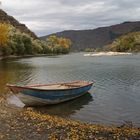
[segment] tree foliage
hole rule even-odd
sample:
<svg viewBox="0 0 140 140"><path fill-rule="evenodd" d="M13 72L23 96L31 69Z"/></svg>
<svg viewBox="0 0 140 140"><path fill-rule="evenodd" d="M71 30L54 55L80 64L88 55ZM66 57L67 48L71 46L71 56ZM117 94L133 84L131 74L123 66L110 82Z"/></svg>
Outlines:
<svg viewBox="0 0 140 140"><path fill-rule="evenodd" d="M111 44L106 46L105 49L107 50L121 52L140 52L140 32L132 32L134 33L130 33L126 35L122 36L118 38Z"/></svg>
<svg viewBox="0 0 140 140"><path fill-rule="evenodd" d="M21 32L17 29L11 25L3 23L1 23L0 26L0 45L3 47L0 47L0 55L6 56L7 55L22 55L39 54L64 54L69 52L70 51L71 41L68 39L60 37L62 38L60 38L55 36L51 36L45 41L40 40L38 39L34 39L30 36L26 34Z"/></svg>
<svg viewBox="0 0 140 140"><path fill-rule="evenodd" d="M70 51L70 47L72 43L70 40L71 39L67 39L62 37L58 37L54 35L53 35L49 37L48 37L46 41L47 42L47 46L48 46L50 51L53 53L60 54L60 53L64 53L64 54L69 52Z"/></svg>
<svg viewBox="0 0 140 140"><path fill-rule="evenodd" d="M9 24L1 23L0 24L0 47L2 47L8 43L9 36L9 32L10 26Z"/></svg>

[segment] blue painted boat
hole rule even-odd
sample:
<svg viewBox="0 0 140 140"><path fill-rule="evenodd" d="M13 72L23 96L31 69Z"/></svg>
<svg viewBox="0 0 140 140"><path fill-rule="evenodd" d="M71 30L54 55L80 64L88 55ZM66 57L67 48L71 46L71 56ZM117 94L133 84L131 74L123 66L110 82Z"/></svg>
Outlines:
<svg viewBox="0 0 140 140"><path fill-rule="evenodd" d="M39 105L54 104L60 103L66 101L71 100L75 98L79 97L85 94L92 87L93 83L94 82L80 81L73 81L75 82L63 83L52 84L40 85L28 85L26 86L10 85L8 83L7 87L10 88L11 91L27 106L35 106Z"/></svg>

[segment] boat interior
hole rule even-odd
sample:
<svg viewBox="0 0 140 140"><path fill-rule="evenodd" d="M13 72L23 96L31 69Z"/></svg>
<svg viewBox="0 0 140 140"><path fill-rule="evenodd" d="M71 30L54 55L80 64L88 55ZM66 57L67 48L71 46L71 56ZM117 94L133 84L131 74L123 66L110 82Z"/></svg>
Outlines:
<svg viewBox="0 0 140 140"><path fill-rule="evenodd" d="M57 89L55 90L60 89L67 89L76 88L88 85L89 83L90 82L82 81L75 81L77 82L65 83L52 84L44 85L36 85L28 86L28 87L36 89L40 89L49 90L54 89L52 90Z"/></svg>

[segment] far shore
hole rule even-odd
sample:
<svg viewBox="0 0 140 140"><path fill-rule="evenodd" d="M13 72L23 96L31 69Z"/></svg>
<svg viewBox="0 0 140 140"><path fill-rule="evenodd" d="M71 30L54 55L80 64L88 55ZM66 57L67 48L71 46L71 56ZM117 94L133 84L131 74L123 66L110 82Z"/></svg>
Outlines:
<svg viewBox="0 0 140 140"><path fill-rule="evenodd" d="M113 52L109 51L111 52L89 52L84 54L84 56L112 56L125 55L132 55L134 53L124 52Z"/></svg>
<svg viewBox="0 0 140 140"><path fill-rule="evenodd" d="M0 60L5 60L5 59L15 59L15 58L41 57L42 56L43 57L43 56L57 56L61 54L35 54L35 55L21 55L21 56L16 56L16 55L9 55L9 56L0 56ZM62 55L62 54L61 55Z"/></svg>
<svg viewBox="0 0 140 140"><path fill-rule="evenodd" d="M135 53L131 52L133 53L129 52L113 52L109 51L111 52L86 52L85 51L84 56L113 56L124 55L128 55L137 54L139 53ZM21 58L36 57L51 56L65 55L67 54L34 54L32 55L14 55L4 56L0 56L0 60L11 59Z"/></svg>

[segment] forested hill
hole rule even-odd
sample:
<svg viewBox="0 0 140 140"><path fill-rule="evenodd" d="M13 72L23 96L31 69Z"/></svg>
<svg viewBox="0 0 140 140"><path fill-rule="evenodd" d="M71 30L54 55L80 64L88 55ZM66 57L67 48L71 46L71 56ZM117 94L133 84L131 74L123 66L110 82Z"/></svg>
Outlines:
<svg viewBox="0 0 140 140"><path fill-rule="evenodd" d="M137 22L126 22L119 24L106 27L101 27L96 29L88 30L70 30L56 33L54 34L60 37L65 37L71 39L72 43L73 43L72 48L74 50L85 50L85 48L95 48L102 47L113 42L116 38L122 35L132 32L140 31L140 21L135 21ZM49 35L41 37L41 39L45 40Z"/></svg>
<svg viewBox="0 0 140 140"><path fill-rule="evenodd" d="M6 23L10 23L12 25L17 29L18 29L22 32L28 34L32 37L36 39L38 37L34 34L36 33L34 33L25 26L27 25L19 23L14 17L10 16L4 11L1 9L0 10L0 24L2 22Z"/></svg>

